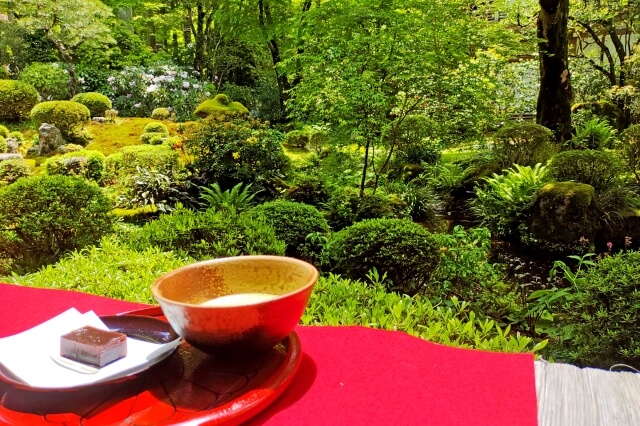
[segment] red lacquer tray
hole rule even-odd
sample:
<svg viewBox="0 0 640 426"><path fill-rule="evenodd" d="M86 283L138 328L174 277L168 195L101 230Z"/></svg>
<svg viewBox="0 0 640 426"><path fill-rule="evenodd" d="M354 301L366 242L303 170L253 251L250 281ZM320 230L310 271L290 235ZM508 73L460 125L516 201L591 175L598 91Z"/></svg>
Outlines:
<svg viewBox="0 0 640 426"><path fill-rule="evenodd" d="M185 342L170 357L146 371L122 381L101 384L77 390L31 390L14 386L6 381L0 380L0 425L94 426L137 425L230 425L242 423L268 407L290 384L301 362L301 347L298 335L294 332L263 357L245 361L222 361L198 351ZM127 313L164 319L159 306Z"/></svg>

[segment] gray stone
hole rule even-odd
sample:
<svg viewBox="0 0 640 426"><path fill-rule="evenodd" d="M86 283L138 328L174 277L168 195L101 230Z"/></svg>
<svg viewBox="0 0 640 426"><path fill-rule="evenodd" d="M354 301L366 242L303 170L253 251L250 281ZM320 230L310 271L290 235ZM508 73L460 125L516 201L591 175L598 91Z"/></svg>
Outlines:
<svg viewBox="0 0 640 426"><path fill-rule="evenodd" d="M66 143L59 129L49 124L43 123L38 130L39 134L39 152L41 155L53 152L60 146Z"/></svg>
<svg viewBox="0 0 640 426"><path fill-rule="evenodd" d="M72 157L68 158L62 160L65 170L67 171L67 175L73 174L78 175L83 175L88 161L87 157L81 156L76 157Z"/></svg>
<svg viewBox="0 0 640 426"><path fill-rule="evenodd" d="M7 153L18 153L18 149L20 145L19 140L11 137L6 139L7 149Z"/></svg>
<svg viewBox="0 0 640 426"><path fill-rule="evenodd" d="M107 119L104 117L94 117L93 116L92 121L102 124L106 123Z"/></svg>
<svg viewBox="0 0 640 426"><path fill-rule="evenodd" d="M36 155L36 156L40 154L40 146L38 145L34 145L36 146L32 146L27 149L27 154L30 155Z"/></svg>
<svg viewBox="0 0 640 426"><path fill-rule="evenodd" d="M12 159L23 159L23 157L21 154L17 153L3 153L1 154L0 155L0 161L2 161Z"/></svg>
<svg viewBox="0 0 640 426"><path fill-rule="evenodd" d="M66 153L78 151L83 149L83 147L79 145L75 144L66 144L59 147L55 150L55 153L62 154L66 154Z"/></svg>

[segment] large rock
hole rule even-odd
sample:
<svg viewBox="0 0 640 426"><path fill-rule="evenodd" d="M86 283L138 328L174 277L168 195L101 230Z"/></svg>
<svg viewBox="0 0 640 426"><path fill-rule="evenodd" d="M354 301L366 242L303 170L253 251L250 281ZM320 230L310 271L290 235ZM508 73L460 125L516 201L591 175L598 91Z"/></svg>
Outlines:
<svg viewBox="0 0 640 426"><path fill-rule="evenodd" d="M18 153L20 144L18 139L10 137L6 139L7 149L7 153Z"/></svg>
<svg viewBox="0 0 640 426"><path fill-rule="evenodd" d="M41 155L53 152L60 146L66 144L66 142L63 137L59 129L47 123L43 123L38 130L39 134L39 152Z"/></svg>
<svg viewBox="0 0 640 426"><path fill-rule="evenodd" d="M17 153L0 153L0 161L8 160L13 159L23 159L23 157L21 154Z"/></svg>
<svg viewBox="0 0 640 426"><path fill-rule="evenodd" d="M555 249L559 251L568 250L580 246L584 246L587 240L589 245L594 244L596 234L601 228L599 211L595 203L595 192L593 187L586 184L571 182L561 182L546 184L541 190L533 207L528 226L531 236L548 249Z"/></svg>

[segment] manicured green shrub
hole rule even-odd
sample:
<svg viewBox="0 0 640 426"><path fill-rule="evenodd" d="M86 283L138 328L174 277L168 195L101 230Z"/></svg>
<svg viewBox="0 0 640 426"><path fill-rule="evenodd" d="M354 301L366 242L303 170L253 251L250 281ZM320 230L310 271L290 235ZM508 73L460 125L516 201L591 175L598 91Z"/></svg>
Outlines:
<svg viewBox="0 0 640 426"><path fill-rule="evenodd" d="M106 96L100 93L94 92L89 92L85 93L81 93L74 96L71 100L79 103L85 106L89 109L91 117L104 117L106 111L112 109L112 104L110 99Z"/></svg>
<svg viewBox="0 0 640 426"><path fill-rule="evenodd" d="M405 204L380 193L374 194L365 193L361 198L356 190L349 188L342 188L333 193L331 197L324 207L326 213L326 217L332 230L336 231L340 230L357 222L368 219L389 218L408 218L408 212Z"/></svg>
<svg viewBox="0 0 640 426"><path fill-rule="evenodd" d="M397 162L416 164L426 163L427 164L435 164L439 162L443 147L439 141L432 139L425 139L427 140L418 141L407 145L397 149L395 156L396 163Z"/></svg>
<svg viewBox="0 0 640 426"><path fill-rule="evenodd" d="M587 270L582 279L577 280L572 287L573 296L569 300L569 304L563 308L563 313L569 314L566 318L566 325L572 329L572 335L569 342L573 360L581 365L608 368L617 363L636 365L640 362L640 325L637 314L640 309L640 293L637 286L640 281L640 252L624 252L605 257Z"/></svg>
<svg viewBox="0 0 640 426"><path fill-rule="evenodd" d="M429 341L450 346L505 352L536 352L543 348L547 341L537 344L529 337L512 333L498 326L497 322L477 314L471 305L454 297L436 305L431 303L428 298L418 295L411 297L387 291L380 282L366 283L342 278L333 274L319 278L301 320L301 324L306 325L344 326L357 325L382 329L402 331Z"/></svg>
<svg viewBox="0 0 640 426"><path fill-rule="evenodd" d="M220 121L214 118L204 120L195 133L185 138L185 148L193 158L192 166L203 178L204 182L217 182L223 190L229 189L241 182L246 185L251 184L254 191L260 192L260 198L272 198L280 194L281 180L290 168L290 161L286 156L281 145L282 134L269 128L268 124L254 119L242 119L237 117L229 121Z"/></svg>
<svg viewBox="0 0 640 426"><path fill-rule="evenodd" d="M152 111L151 118L152 118L156 120L166 120L170 118L171 114L168 108L156 108Z"/></svg>
<svg viewBox="0 0 640 426"><path fill-rule="evenodd" d="M8 137L18 140L19 144L23 143L24 141L24 136L21 132L17 131L14 131L9 133Z"/></svg>
<svg viewBox="0 0 640 426"><path fill-rule="evenodd" d="M6 139L2 136L0 136L0 153L6 153L7 151L7 144Z"/></svg>
<svg viewBox="0 0 640 426"><path fill-rule="evenodd" d="M164 141L168 139L168 135L166 133L156 132L151 132L147 133L143 133L140 138L140 139L143 144L154 145L161 145Z"/></svg>
<svg viewBox="0 0 640 426"><path fill-rule="evenodd" d="M409 220L393 219L373 219L357 223L333 235L327 245L327 256L333 267L333 271L352 279L365 279L374 267L380 276L386 274L388 289L408 294L415 294L426 286L439 263L439 248L430 232L423 227Z"/></svg>
<svg viewBox="0 0 640 426"><path fill-rule="evenodd" d="M161 133L167 135L169 134L167 127L167 126L160 122L151 122L144 126L144 132L142 133Z"/></svg>
<svg viewBox="0 0 640 426"><path fill-rule="evenodd" d="M8 259L12 264L12 270L18 273L31 272L44 265L56 262L61 256L70 251L96 242L104 235L111 232L114 219L110 212L112 206L100 187L82 178L55 175L57 176L35 176L21 179L10 185L0 188L0 258Z"/></svg>
<svg viewBox="0 0 640 426"><path fill-rule="evenodd" d="M130 208L116 208L112 210L112 213L120 220L125 223L129 223L133 224L142 225L145 223L157 218L159 213L158 208L154 205L147 205L142 207Z"/></svg>
<svg viewBox="0 0 640 426"><path fill-rule="evenodd" d="M319 210L313 206L285 200L277 200L259 205L251 211L252 216L256 218L264 217L265 222L273 227L278 238L286 243L285 255L298 258L312 263L318 259L322 250L322 246L317 238L313 239L309 238L310 234L327 237L329 233L329 227L327 221Z"/></svg>
<svg viewBox="0 0 640 426"><path fill-rule="evenodd" d="M573 181L586 184L593 186L596 191L600 191L616 185L623 167L622 162L615 156L611 153L607 151L584 149L586 150L571 150L562 152L553 157L549 165L549 170L558 181Z"/></svg>
<svg viewBox="0 0 640 426"><path fill-rule="evenodd" d="M528 212L535 201L541 188L552 179L547 167L538 164L533 168L516 165L501 175L495 174L489 178L485 178L483 184L475 186L475 197L470 203L471 210L477 218L481 220L482 226L487 226L494 234L510 238L518 237L521 235L528 216Z"/></svg>
<svg viewBox="0 0 640 426"><path fill-rule="evenodd" d="M194 112L197 117L206 118L210 116L219 117L241 115L248 115L249 112L247 108L238 102L231 102L227 96L223 94L218 94L213 99L209 99L201 103Z"/></svg>
<svg viewBox="0 0 640 426"><path fill-rule="evenodd" d="M105 174L105 155L98 151L84 150L79 150L48 158L44 164L45 170L48 175L80 176L97 182L101 181Z"/></svg>
<svg viewBox="0 0 640 426"><path fill-rule="evenodd" d="M294 130L285 134L284 143L291 146L302 148L306 147L310 141L310 134L303 130Z"/></svg>
<svg viewBox="0 0 640 426"><path fill-rule="evenodd" d="M620 127L623 121L624 113L618 106L611 102L606 100L599 100L601 101L589 102L585 102L574 104L571 109L572 113L572 116L580 115L586 119L582 123L581 120L575 120L575 124L578 126L583 125L585 122L594 118L598 118L605 119L614 129L621 130Z"/></svg>
<svg viewBox="0 0 640 426"><path fill-rule="evenodd" d="M139 251L155 246L165 251L172 251L181 256L187 255L199 260L228 256L265 254L284 255L285 243L277 239L273 229L262 221L240 214L234 214L228 211L217 212L212 210L197 212L178 206L172 213L162 215L157 219L144 225L137 233L132 234L130 244Z"/></svg>
<svg viewBox="0 0 640 426"><path fill-rule="evenodd" d="M162 212L167 212L172 211L174 206L180 203L192 208L199 207L199 204L191 194L192 184L185 173L172 173L166 174L152 170L138 167L135 174L126 176L122 183L124 187L124 192L119 198L119 206L129 207L133 208L147 206L153 206Z"/></svg>
<svg viewBox="0 0 640 426"><path fill-rule="evenodd" d="M79 103L71 101L50 101L40 103L33 108L31 112L31 117L36 127L38 127L43 123L47 123L56 127L61 131L62 135L66 138L73 134L75 128L87 122L90 118L90 113L87 107Z"/></svg>
<svg viewBox="0 0 640 426"><path fill-rule="evenodd" d="M11 159L0 161L0 186L4 186L12 183L23 177L29 177L32 173L32 167L23 159L17 158L15 159Z"/></svg>
<svg viewBox="0 0 640 426"><path fill-rule="evenodd" d="M38 92L44 101L57 100L68 100L70 95L68 83L69 79L68 71L57 63L46 63L34 62L25 67L23 71L19 75L18 79L23 82L32 85Z"/></svg>
<svg viewBox="0 0 640 426"><path fill-rule="evenodd" d="M7 122L16 122L29 118L32 108L38 103L39 99L38 93L34 87L24 82L13 80L0 80L0 121Z"/></svg>
<svg viewBox="0 0 640 426"><path fill-rule="evenodd" d="M2 125L0 125L0 137L4 137L5 138L9 137L9 135L10 133L8 128Z"/></svg>
<svg viewBox="0 0 640 426"><path fill-rule="evenodd" d="M133 145L122 148L122 159L120 171L121 174L131 174L135 173L137 167L143 168L165 174L173 174L183 168L179 160L179 153L169 147L162 145Z"/></svg>
<svg viewBox="0 0 640 426"><path fill-rule="evenodd" d="M553 133L545 127L534 123L524 122L522 123L514 123L506 125L496 132L494 139L494 152L499 163L502 168L507 168L517 164L523 166L534 166L539 163L544 164L559 150L553 142Z"/></svg>
<svg viewBox="0 0 640 426"><path fill-rule="evenodd" d="M153 304L155 301L150 291L151 284L162 274L189 263L189 259L181 258L170 252L163 252L155 246L138 252L118 241L113 235L101 239L99 247L91 246L70 253L55 264L47 266L35 273L12 277L8 280L24 286L67 289L129 301Z"/></svg>
<svg viewBox="0 0 640 426"><path fill-rule="evenodd" d="M296 180L292 186L287 191L284 195L284 198L288 200L315 206L319 207L328 201L332 195L327 183L322 178L311 175L304 175Z"/></svg>

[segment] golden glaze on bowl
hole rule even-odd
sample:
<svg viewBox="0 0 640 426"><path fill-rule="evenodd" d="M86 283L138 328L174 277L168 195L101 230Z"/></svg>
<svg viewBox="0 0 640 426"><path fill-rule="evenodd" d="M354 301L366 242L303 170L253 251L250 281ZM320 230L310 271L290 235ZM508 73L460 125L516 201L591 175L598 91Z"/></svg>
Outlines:
<svg viewBox="0 0 640 426"><path fill-rule="evenodd" d="M173 329L193 346L211 354L235 356L265 351L273 347L291 333L301 317L318 277L318 272L313 265L297 259L278 256L243 256L214 259L185 266L163 275L154 282L151 289ZM198 304L216 297L240 293L268 293L278 295L275 299L247 305L228 307L203 306Z"/></svg>

